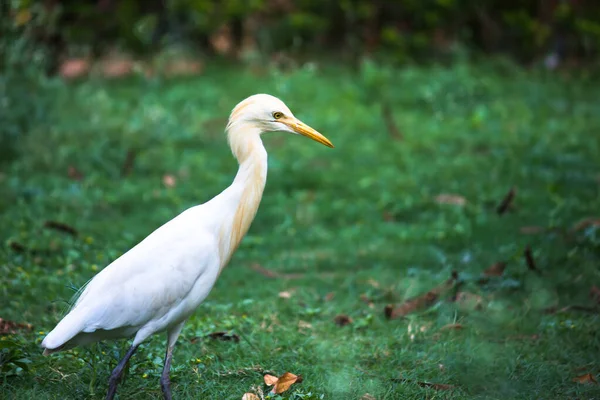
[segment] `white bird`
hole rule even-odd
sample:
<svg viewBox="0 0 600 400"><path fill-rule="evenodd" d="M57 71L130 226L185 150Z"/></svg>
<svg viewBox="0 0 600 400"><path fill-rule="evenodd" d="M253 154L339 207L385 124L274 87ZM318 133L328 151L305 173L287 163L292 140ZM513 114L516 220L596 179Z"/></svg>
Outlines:
<svg viewBox="0 0 600 400"><path fill-rule="evenodd" d="M106 339L133 338L132 345L111 374L106 399L113 399L125 365L141 343L154 334L167 331L167 348L160 382L165 400L171 398L169 373L173 349L185 322L210 292L222 270L226 265L251 225L260 203L267 176L267 154L261 139L261 133L277 131L301 134L329 147L334 147L328 139L296 118L285 104L277 98L266 94L256 94L242 101L231 112L226 130L231 149L240 166L231 186L207 202L188 209L157 229L137 245L107 266L89 282L69 312L43 340L44 355Z"/></svg>

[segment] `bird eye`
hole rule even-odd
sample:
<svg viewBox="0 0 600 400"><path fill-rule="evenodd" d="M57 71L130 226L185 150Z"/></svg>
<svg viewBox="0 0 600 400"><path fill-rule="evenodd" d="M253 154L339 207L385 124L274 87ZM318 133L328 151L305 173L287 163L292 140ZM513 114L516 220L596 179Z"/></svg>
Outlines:
<svg viewBox="0 0 600 400"><path fill-rule="evenodd" d="M283 113L281 112L275 112L272 114L274 119L279 119L283 117Z"/></svg>

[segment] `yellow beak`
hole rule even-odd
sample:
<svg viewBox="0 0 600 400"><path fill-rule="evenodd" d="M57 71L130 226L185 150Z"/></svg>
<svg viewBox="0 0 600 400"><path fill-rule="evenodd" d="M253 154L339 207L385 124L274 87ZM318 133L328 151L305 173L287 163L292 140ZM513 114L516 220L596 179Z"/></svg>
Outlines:
<svg viewBox="0 0 600 400"><path fill-rule="evenodd" d="M314 129L295 118L281 119L280 121L289 127L295 132L318 142L322 144L331 148L335 148L334 147L330 140Z"/></svg>

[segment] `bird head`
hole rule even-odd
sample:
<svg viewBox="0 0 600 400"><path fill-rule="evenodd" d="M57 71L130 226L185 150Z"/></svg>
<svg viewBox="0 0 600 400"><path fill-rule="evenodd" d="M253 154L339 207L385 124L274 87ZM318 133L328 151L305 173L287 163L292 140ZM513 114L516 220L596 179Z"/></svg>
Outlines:
<svg viewBox="0 0 600 400"><path fill-rule="evenodd" d="M261 133L270 132L286 132L305 136L333 149L333 145L327 138L317 131L296 118L287 106L279 99L273 96L266 94L257 94L247 98L238 104L233 110L229 118L228 129L238 124L250 124L259 128Z"/></svg>

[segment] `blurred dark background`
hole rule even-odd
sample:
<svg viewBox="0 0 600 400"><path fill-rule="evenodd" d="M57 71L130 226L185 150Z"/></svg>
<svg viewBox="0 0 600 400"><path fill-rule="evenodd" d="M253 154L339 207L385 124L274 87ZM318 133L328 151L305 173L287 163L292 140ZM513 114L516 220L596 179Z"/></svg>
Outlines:
<svg viewBox="0 0 600 400"><path fill-rule="evenodd" d="M125 0L13 0L3 2L1 35L4 49L20 45L19 62L27 62L38 51L47 51L49 72L56 72L61 60L75 56L98 57L117 47L137 55L149 54L172 44L206 55L218 55L235 59L250 57L255 53L272 55L284 52L288 57L316 54L356 59L366 54L376 54L396 62L436 60L449 60L457 56L485 54L504 54L524 64L542 60L551 69L565 62L571 65L590 61L597 57L600 40L600 2L593 0L323 0L153 0L147 1Z"/></svg>

